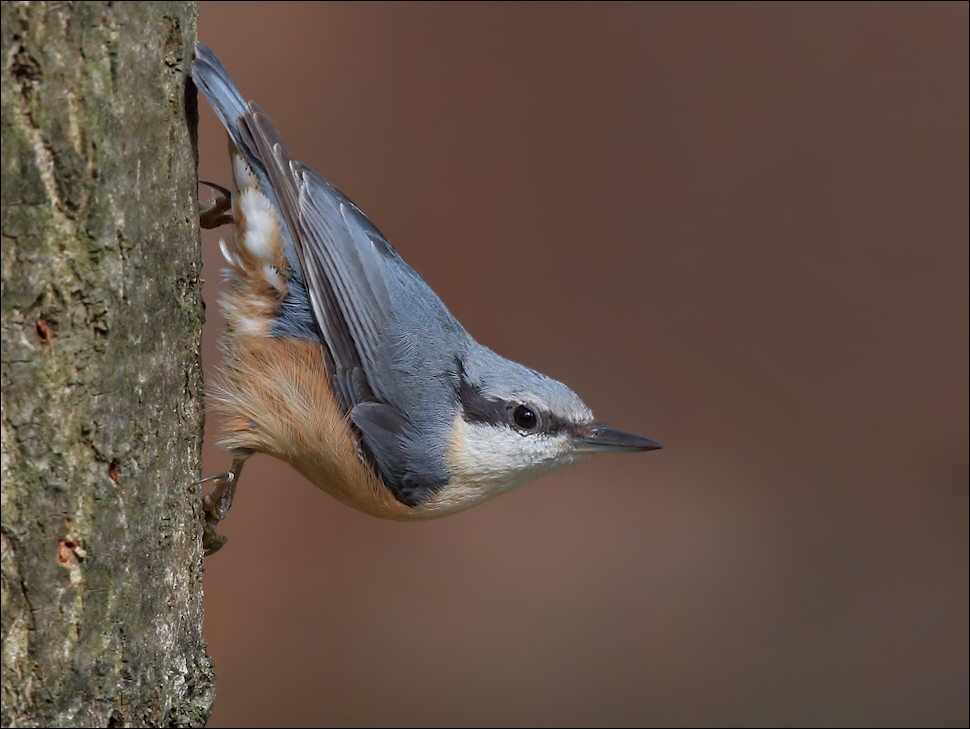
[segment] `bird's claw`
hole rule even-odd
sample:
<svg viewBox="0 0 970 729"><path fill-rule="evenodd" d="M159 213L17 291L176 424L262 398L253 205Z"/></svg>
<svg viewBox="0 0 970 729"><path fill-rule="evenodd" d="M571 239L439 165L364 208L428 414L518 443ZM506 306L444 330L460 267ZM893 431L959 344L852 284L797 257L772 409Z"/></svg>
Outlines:
<svg viewBox="0 0 970 729"><path fill-rule="evenodd" d="M200 227L210 229L234 222L232 211L231 193L228 189L216 184L204 181L199 182L212 188L216 191L211 202L204 204L200 202Z"/></svg>
<svg viewBox="0 0 970 729"><path fill-rule="evenodd" d="M203 545L205 556L213 554L223 547L229 537L216 533L216 528L219 522L226 517L233 500L237 479L236 473L230 472L225 472L200 480L197 484L213 483L214 487L202 500L203 511L205 519L203 537Z"/></svg>

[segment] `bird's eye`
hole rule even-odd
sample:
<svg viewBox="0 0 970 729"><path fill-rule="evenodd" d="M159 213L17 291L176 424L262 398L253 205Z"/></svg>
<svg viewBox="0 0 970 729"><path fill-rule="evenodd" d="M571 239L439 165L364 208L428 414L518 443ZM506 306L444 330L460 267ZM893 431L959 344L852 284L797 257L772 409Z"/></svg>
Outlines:
<svg viewBox="0 0 970 729"><path fill-rule="evenodd" d="M516 425L524 430L533 430L538 424L538 418L535 412L526 405L520 405L513 411L513 418Z"/></svg>

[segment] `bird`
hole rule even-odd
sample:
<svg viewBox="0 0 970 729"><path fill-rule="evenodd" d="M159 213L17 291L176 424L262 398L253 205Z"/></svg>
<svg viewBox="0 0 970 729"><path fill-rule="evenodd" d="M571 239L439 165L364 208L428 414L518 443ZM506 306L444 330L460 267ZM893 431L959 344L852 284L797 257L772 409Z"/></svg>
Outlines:
<svg viewBox="0 0 970 729"><path fill-rule="evenodd" d="M608 428L567 385L501 356L474 340L415 269L410 267L362 211L326 179L293 158L268 116L254 103L245 101L214 52L198 41L190 76L228 132L233 189L209 183L217 195L200 209L201 227L234 226L233 234L219 243L226 266L220 304L226 320L222 366L212 397L226 424L218 444L232 455L232 470L199 481L213 487L203 499L203 548L208 556L222 547L227 538L215 529L229 512L245 461L258 452L286 461L311 482L345 504L371 515L398 521L428 520L460 512L597 453L650 451L663 447L653 440Z"/></svg>

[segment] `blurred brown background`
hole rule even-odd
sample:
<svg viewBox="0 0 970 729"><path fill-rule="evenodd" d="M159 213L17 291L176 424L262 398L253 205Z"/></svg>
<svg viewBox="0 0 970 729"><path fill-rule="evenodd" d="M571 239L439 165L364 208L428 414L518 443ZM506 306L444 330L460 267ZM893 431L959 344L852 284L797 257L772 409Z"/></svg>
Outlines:
<svg viewBox="0 0 970 729"><path fill-rule="evenodd" d="M951 724L968 721L968 4L817 5L353 5L202 3L199 36L218 53L243 93L269 112L295 155L334 182L365 211L480 342L568 383L610 424L665 442L664 452L597 458L458 516L422 525L381 522L343 507L274 459L253 458L225 531L229 546L206 564L206 636L217 668L218 698L210 725ZM203 102L200 140L201 178L229 183L224 133ZM208 372L218 364L218 234L205 234ZM212 446L219 422L211 418L206 453L207 474L227 469L229 457Z"/></svg>

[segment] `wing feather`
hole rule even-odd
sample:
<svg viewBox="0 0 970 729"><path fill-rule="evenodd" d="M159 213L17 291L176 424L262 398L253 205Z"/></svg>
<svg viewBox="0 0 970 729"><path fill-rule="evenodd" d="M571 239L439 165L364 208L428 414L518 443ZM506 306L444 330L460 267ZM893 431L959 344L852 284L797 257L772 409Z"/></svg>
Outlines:
<svg viewBox="0 0 970 729"><path fill-rule="evenodd" d="M260 158L276 195L278 205L292 239L307 289L314 316L322 332L335 367L334 384L347 412L364 398L376 396L374 374L379 361L382 337L393 311L384 278L388 273L384 259L366 231L348 211L348 201L309 169L294 161L269 118L254 104L250 104L239 122L243 137Z"/></svg>

